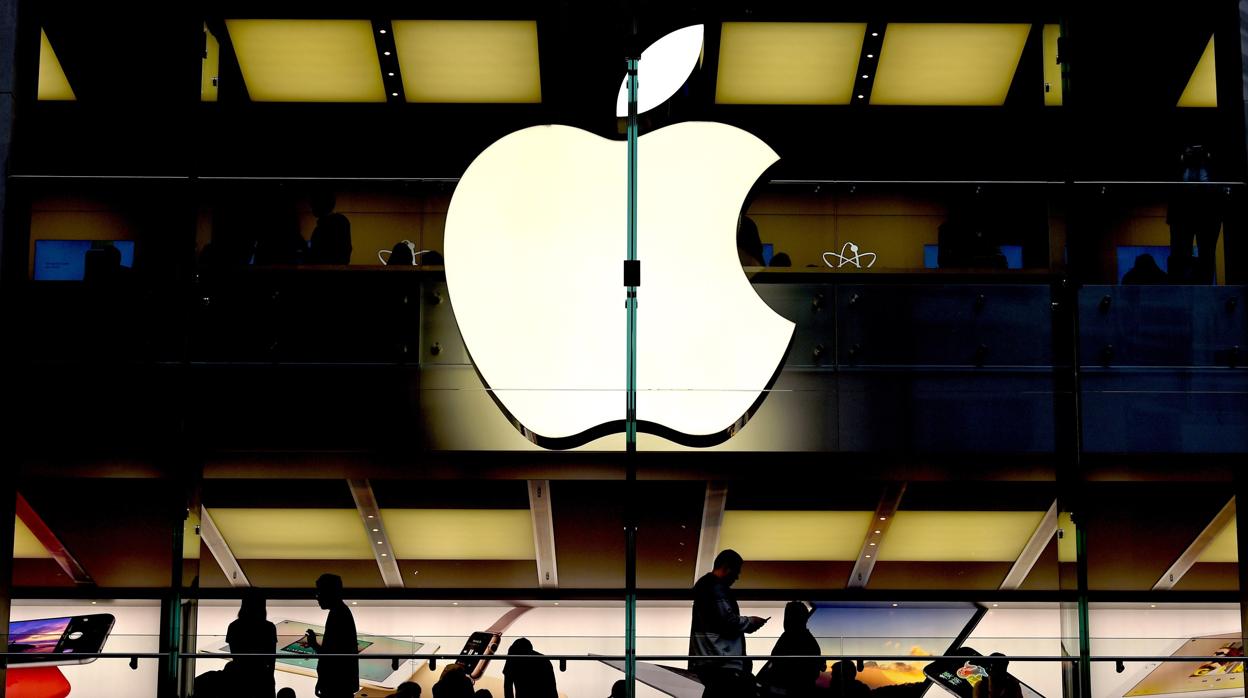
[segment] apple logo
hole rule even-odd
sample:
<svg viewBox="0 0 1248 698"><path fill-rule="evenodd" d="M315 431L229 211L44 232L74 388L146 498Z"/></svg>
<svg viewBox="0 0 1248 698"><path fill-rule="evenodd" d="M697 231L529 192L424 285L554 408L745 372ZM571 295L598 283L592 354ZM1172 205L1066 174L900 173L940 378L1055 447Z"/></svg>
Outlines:
<svg viewBox="0 0 1248 698"><path fill-rule="evenodd" d="M453 312L475 369L497 404L526 439L549 449L573 448L624 429L626 337L622 262L626 254L626 144L565 125L529 127L504 136L480 153L462 175L447 212L444 247L446 278ZM784 363L795 325L772 310L754 291L738 260L736 233L740 208L755 180L779 158L767 144L746 131L718 122L682 122L640 136L638 143L638 257L642 263L637 316L637 429L691 447L720 444L741 429L761 404ZM647 76L644 53L638 76Z"/></svg>

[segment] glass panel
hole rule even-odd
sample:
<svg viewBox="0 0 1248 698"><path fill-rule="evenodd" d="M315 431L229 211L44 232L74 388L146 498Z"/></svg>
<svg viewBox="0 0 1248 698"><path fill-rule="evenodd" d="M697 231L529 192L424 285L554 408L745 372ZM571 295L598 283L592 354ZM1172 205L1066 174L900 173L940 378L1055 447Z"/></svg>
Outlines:
<svg viewBox="0 0 1248 698"><path fill-rule="evenodd" d="M1158 602L1145 604L1097 604L1091 609L1092 651L1097 658L1092 667L1093 695L1116 697L1179 692L1242 691L1242 662L1228 658L1242 658L1239 610L1237 606L1212 604L1202 605Z"/></svg>

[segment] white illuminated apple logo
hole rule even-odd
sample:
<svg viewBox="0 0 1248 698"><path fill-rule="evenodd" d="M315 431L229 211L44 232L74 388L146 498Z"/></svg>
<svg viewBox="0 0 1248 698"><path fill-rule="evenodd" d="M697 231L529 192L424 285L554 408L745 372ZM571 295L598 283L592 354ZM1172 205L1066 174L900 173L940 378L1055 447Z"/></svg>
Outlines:
<svg viewBox="0 0 1248 698"><path fill-rule="evenodd" d="M506 135L483 151L462 175L448 210L445 234L446 277L455 317L474 365L499 406L527 439L547 448L570 448L624 429L626 338L622 260L626 257L626 145L572 127L553 125L528 128ZM706 446L722 442L739 430L758 407L780 371L795 325L774 312L758 297L741 269L735 240L739 209L755 180L779 157L763 141L733 126L707 122L686 122L662 128L638 139L638 257L641 261L637 331L637 428L685 445Z"/></svg>

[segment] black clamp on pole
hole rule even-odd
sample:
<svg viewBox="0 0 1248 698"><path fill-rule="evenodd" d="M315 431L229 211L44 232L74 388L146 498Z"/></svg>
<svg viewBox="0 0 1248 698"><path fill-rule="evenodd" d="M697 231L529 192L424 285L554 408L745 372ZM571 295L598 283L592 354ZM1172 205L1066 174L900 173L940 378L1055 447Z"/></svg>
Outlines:
<svg viewBox="0 0 1248 698"><path fill-rule="evenodd" d="M624 260L624 287L640 287L640 260Z"/></svg>

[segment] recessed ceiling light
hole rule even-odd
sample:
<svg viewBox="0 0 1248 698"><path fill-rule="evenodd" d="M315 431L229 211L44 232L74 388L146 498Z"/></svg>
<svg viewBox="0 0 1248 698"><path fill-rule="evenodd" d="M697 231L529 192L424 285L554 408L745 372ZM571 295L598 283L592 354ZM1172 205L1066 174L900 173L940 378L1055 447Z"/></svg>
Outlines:
<svg viewBox="0 0 1248 698"><path fill-rule="evenodd" d="M898 607L898 603L891 603L892 607Z"/></svg>
<svg viewBox="0 0 1248 698"><path fill-rule="evenodd" d="M869 546L876 546L876 544L875 542L871 542L870 541Z"/></svg>
<svg viewBox="0 0 1248 698"><path fill-rule="evenodd" d="M878 529L873 532L876 534L881 534L881 530Z"/></svg>
<svg viewBox="0 0 1248 698"><path fill-rule="evenodd" d="M91 605L97 605L97 602L92 600Z"/></svg>
<svg viewBox="0 0 1248 698"><path fill-rule="evenodd" d="M354 605L358 605L358 603L354 601L352 601L351 604Z"/></svg>
<svg viewBox="0 0 1248 698"><path fill-rule="evenodd" d="M379 532L379 529L377 528L373 528L372 531L375 532Z"/></svg>
<svg viewBox="0 0 1248 698"><path fill-rule="evenodd" d="M872 556L868 554L869 555L865 555L866 558L871 558Z"/></svg>
<svg viewBox="0 0 1248 698"><path fill-rule="evenodd" d="M386 34L388 30L384 29L380 29L379 32L381 34Z"/></svg>
<svg viewBox="0 0 1248 698"><path fill-rule="evenodd" d="M999 604L995 603L992 604L992 605L994 608L999 607Z"/></svg>
<svg viewBox="0 0 1248 698"><path fill-rule="evenodd" d="M418 570L414 570L413 573L414 575L418 575L419 573L419 571Z"/></svg>
<svg viewBox="0 0 1248 698"><path fill-rule="evenodd" d="M392 92L391 95L395 97L399 96L398 95L398 93L396 92Z"/></svg>
<svg viewBox="0 0 1248 698"><path fill-rule="evenodd" d="M1150 608L1156 608L1156 604L1150 604Z"/></svg>
<svg viewBox="0 0 1248 698"><path fill-rule="evenodd" d="M558 606L561 604L558 602L554 602L555 607L556 606Z"/></svg>
<svg viewBox="0 0 1248 698"><path fill-rule="evenodd" d="M862 94L860 94L856 96L858 97L856 98L860 99L864 99L865 96Z"/></svg>
<svg viewBox="0 0 1248 698"><path fill-rule="evenodd" d="M458 606L460 604L457 602L452 602L453 607L454 606Z"/></svg>
<svg viewBox="0 0 1248 698"><path fill-rule="evenodd" d="M872 32L871 35L873 37L877 37L879 36L878 32Z"/></svg>
<svg viewBox="0 0 1248 698"><path fill-rule="evenodd" d="M388 76L392 77L396 74L393 72L388 72Z"/></svg>
<svg viewBox="0 0 1248 698"><path fill-rule="evenodd" d="M869 59L873 59L874 58L874 54L867 54L867 56L865 56Z"/></svg>
<svg viewBox="0 0 1248 698"><path fill-rule="evenodd" d="M382 545L383 543L383 541L380 541L380 540L376 542L378 545Z"/></svg>
<svg viewBox="0 0 1248 698"><path fill-rule="evenodd" d="M388 51L384 51L383 54L385 56L390 56L392 52Z"/></svg>
<svg viewBox="0 0 1248 698"><path fill-rule="evenodd" d="M887 517L882 516L878 518L881 521L885 521Z"/></svg>
<svg viewBox="0 0 1248 698"><path fill-rule="evenodd" d="M384 557L388 557L388 554L386 553L382 553L381 556Z"/></svg>
<svg viewBox="0 0 1248 698"><path fill-rule="evenodd" d="M372 519L376 517L373 515L367 515L367 518Z"/></svg>
<svg viewBox="0 0 1248 698"><path fill-rule="evenodd" d="M870 76L867 74L863 74L862 77L864 79L869 79Z"/></svg>

